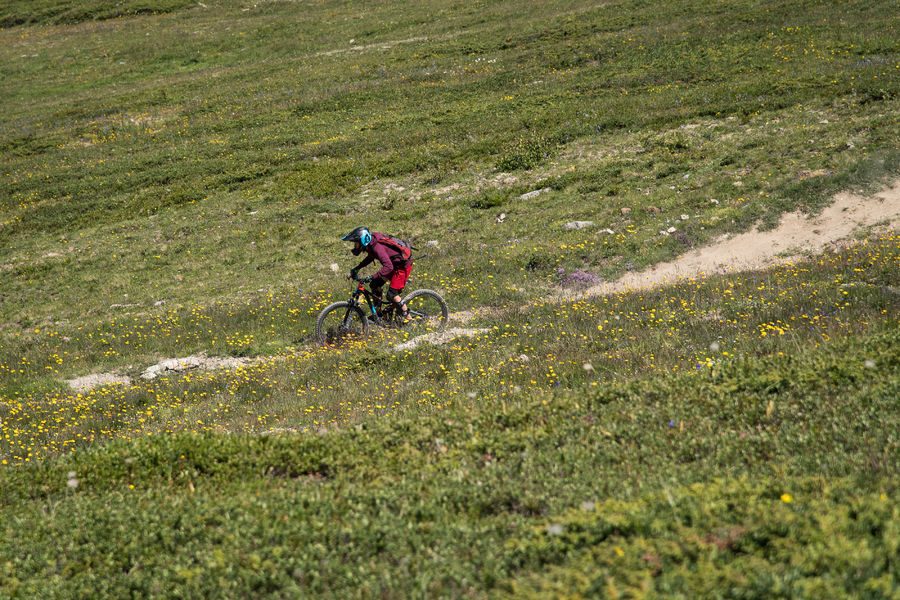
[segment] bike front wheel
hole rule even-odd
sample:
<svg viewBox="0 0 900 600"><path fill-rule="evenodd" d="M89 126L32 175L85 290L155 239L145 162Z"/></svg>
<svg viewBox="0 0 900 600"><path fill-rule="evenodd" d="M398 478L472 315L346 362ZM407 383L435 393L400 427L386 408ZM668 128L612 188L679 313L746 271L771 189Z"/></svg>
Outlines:
<svg viewBox="0 0 900 600"><path fill-rule="evenodd" d="M345 301L332 303L322 311L317 318L316 329L316 340L318 344L339 346L354 341L364 340L368 333L368 320L360 308Z"/></svg>
<svg viewBox="0 0 900 600"><path fill-rule="evenodd" d="M441 331L446 327L449 320L449 311L446 301L436 292L432 290L422 289L413 292L402 301L409 309L409 319L403 324L403 329L413 335L418 335L432 332Z"/></svg>

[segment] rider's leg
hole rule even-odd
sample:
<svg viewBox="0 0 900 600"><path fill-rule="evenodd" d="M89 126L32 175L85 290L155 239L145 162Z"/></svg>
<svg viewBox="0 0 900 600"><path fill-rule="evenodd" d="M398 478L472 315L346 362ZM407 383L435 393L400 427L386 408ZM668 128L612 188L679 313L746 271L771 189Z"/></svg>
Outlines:
<svg viewBox="0 0 900 600"><path fill-rule="evenodd" d="M398 313L404 317L408 316L408 307L402 303L402 297L401 295L410 275L412 268L412 261L410 260L401 268L396 269L391 276L389 293L388 297L397 309Z"/></svg>
<svg viewBox="0 0 900 600"><path fill-rule="evenodd" d="M403 289L396 289L393 285L389 288L388 297L395 307L398 313L404 317L408 315L408 308L406 304L402 303L402 295Z"/></svg>

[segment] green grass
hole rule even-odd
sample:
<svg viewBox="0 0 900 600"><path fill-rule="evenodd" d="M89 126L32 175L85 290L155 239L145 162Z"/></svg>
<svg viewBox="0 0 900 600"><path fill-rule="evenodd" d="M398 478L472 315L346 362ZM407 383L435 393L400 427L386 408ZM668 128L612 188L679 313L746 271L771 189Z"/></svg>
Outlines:
<svg viewBox="0 0 900 600"><path fill-rule="evenodd" d="M608 279L667 260L727 233L772 225L787 211L817 212L840 190L873 192L900 175L898 18L891 2L670 2L378 2L183 2L14 0L0 10L0 392L0 597L144 596L509 597L585 596L890 597L897 588L898 250L896 234L861 232L857 244L770 270L705 278L650 291L559 303L548 299L577 280ZM476 310L485 334L402 353L391 350L404 336L389 333L341 351L307 344L317 311L350 291L341 275L355 263L339 236L360 223L410 239L420 248L411 286L439 289L454 311ZM259 359L242 369L139 380L141 370L160 359L203 352ZM135 383L72 393L64 380L100 370L128 374ZM595 228L566 231L572 220L593 220ZM659 235L677 220L680 237Z"/></svg>
<svg viewBox="0 0 900 600"><path fill-rule="evenodd" d="M3 321L26 329L45 320L73 322L107 313L113 304L206 303L261 289L335 289L330 262L350 263L336 237L360 221L422 241L438 238L446 249L437 268L449 276L462 260L470 273L490 268L484 257L472 256L472 246L497 247L512 239L547 252L564 233L546 234L543 228L582 218L620 229L619 207L630 206L638 238L589 265L609 275L680 253L684 247L656 235L661 221L689 212L700 217L686 233L694 244L799 206L816 208L837 188L873 182L899 170L894 129L897 106L895 22L888 3L850 3L839 12L818 10L816 3L750 7L728 2L700 17L690 2L661 7L623 2L599 7L547 2L525 14L514 5L379 4L363 19L353 5L326 5L298 16L294 3L266 3L247 11L231 3L67 28L19 27L3 30L4 106L15 107L0 124L3 165ZM481 178L490 179L498 166L517 169L516 193L551 185L555 194L524 206L509 191L484 203ZM496 301L486 293L455 299L455 306ZM663 209L661 218L636 210L650 205ZM511 215L502 228L495 225L495 211ZM513 285L518 269L498 273ZM432 24L420 16L429 13L443 16ZM456 183L460 189L448 195L437 192ZM406 190L384 193L389 182ZM800 182L803 172L825 174ZM546 282L548 272L528 275Z"/></svg>
<svg viewBox="0 0 900 600"><path fill-rule="evenodd" d="M587 551L604 557L589 563L601 583L613 544L627 553L627 561L606 570L611 585L629 587L642 580L653 589L693 594L731 584L762 594L821 589L888 590L897 580L890 568L897 517L892 499L896 493L897 362L895 330L782 358L744 358L699 375L664 376L587 391L542 393L508 403L464 403L437 413L377 420L330 434L268 436L200 435L156 436L1 472L5 535L0 545L6 592L66 597L101 581L105 594L247 595L252 593L350 595L479 595L497 587L583 584L571 579ZM873 548L832 565L841 544ZM639 553L652 552L666 576L654 578ZM809 564L828 531L839 536ZM574 514L584 502L602 501L584 517ZM754 569L741 576L736 571L750 560ZM66 486L70 471L78 481L77 489ZM782 494L793 495L794 504L783 507ZM782 558L789 551L797 560L790 566ZM874 377L865 360L879 364ZM553 538L554 525L561 525L562 537ZM696 573L681 578L678 568Z"/></svg>

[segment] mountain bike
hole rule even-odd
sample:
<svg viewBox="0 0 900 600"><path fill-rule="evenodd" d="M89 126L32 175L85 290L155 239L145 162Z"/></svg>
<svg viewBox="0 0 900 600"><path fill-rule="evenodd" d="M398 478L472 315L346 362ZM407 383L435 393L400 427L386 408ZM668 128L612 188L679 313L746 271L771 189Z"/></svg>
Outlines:
<svg viewBox="0 0 900 600"><path fill-rule="evenodd" d="M415 290L401 301L408 307L408 315L402 315L392 301L380 302L363 281L354 276L355 287L350 296L349 300L336 302L328 306L319 314L316 324L316 341L321 345L339 345L349 342L363 340L367 337L371 326L396 329L400 329L413 336L444 330L449 319L449 311L446 301L436 291L425 289Z"/></svg>

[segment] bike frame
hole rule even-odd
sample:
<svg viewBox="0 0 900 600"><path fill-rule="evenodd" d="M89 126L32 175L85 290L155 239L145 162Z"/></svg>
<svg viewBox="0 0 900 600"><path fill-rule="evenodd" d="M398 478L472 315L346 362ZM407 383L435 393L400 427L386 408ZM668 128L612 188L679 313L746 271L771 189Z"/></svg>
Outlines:
<svg viewBox="0 0 900 600"><path fill-rule="evenodd" d="M364 298L368 308L367 314L371 320L378 322L382 321L386 315L379 315L374 296L362 281L356 280L356 288L351 295L347 312L345 316L345 322L349 319L350 311L361 305L360 296ZM387 310L393 310L392 304Z"/></svg>

